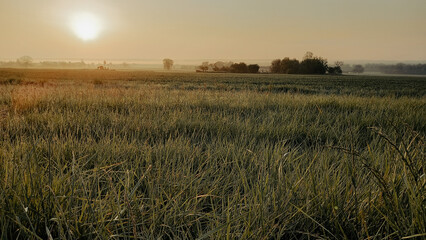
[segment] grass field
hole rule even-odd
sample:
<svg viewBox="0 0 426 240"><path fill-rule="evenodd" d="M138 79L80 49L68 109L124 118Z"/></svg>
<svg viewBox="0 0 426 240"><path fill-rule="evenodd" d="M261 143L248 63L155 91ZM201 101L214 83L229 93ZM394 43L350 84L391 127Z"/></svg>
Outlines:
<svg viewBox="0 0 426 240"><path fill-rule="evenodd" d="M426 167L425 152L426 116L426 78L414 77L262 75L174 73L73 70L20 70L2 69L0 73L0 239L131 239L402 239L423 239L426 235Z"/></svg>

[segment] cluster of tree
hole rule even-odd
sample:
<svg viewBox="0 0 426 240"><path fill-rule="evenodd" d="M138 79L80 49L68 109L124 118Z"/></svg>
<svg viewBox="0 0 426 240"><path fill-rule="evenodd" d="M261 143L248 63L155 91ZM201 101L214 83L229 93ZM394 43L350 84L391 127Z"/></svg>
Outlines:
<svg viewBox="0 0 426 240"><path fill-rule="evenodd" d="M261 67L257 64L253 64L247 65L246 63L242 62L238 63L228 62L217 61L219 62L209 64L208 62L204 62L198 67L197 72L220 72L241 73L258 73L260 68Z"/></svg>
<svg viewBox="0 0 426 240"><path fill-rule="evenodd" d="M272 61L270 68L271 73L294 74L324 74L328 72L330 74L342 74L341 66L343 65L343 62L336 62L334 67L328 66L327 60L321 57L314 56L312 52L307 52L304 57L300 63L298 59L291 59L287 57L283 59L277 59Z"/></svg>
<svg viewBox="0 0 426 240"><path fill-rule="evenodd" d="M163 66L165 70L171 70L173 66L174 62L172 59L166 58L164 59L163 60Z"/></svg>
<svg viewBox="0 0 426 240"><path fill-rule="evenodd" d="M365 66L365 70L369 72L379 72L387 74L409 74L422 75L426 75L426 64L409 64L400 63L391 65L383 64L366 64Z"/></svg>
<svg viewBox="0 0 426 240"><path fill-rule="evenodd" d="M231 62L226 62L218 61L215 63L203 62L201 65L197 67L197 71L200 72L230 72L231 66L235 63Z"/></svg>

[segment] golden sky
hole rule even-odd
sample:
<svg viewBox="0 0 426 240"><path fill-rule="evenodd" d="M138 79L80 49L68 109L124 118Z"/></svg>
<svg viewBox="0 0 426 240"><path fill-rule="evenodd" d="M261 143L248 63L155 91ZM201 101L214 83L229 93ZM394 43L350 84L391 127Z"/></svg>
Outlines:
<svg viewBox="0 0 426 240"><path fill-rule="evenodd" d="M0 0L0 59L13 59L25 55L38 59L46 58L91 59L161 59L165 57L176 59L270 59L288 57L300 59L307 50L331 60L414 60L419 61L426 60L426 0L218 0L31 0ZM79 36L75 31L86 31L86 38Z"/></svg>

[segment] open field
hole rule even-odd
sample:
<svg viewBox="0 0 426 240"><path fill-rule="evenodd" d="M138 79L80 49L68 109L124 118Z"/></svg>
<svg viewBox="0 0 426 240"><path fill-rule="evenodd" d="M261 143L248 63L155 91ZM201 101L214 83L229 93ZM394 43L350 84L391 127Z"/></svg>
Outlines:
<svg viewBox="0 0 426 240"><path fill-rule="evenodd" d="M416 77L261 75L134 72L79 70L20 70L2 69L0 73L0 239L45 239L52 238L77 239L135 238L148 239L374 239L420 239L426 235L426 171L425 149L426 119L426 78Z"/></svg>

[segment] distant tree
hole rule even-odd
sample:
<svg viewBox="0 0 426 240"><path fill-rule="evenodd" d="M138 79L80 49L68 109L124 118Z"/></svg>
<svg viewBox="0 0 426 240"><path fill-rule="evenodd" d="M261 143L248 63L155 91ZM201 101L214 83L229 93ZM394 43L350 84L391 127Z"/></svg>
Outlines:
<svg viewBox="0 0 426 240"><path fill-rule="evenodd" d="M271 73L281 73L281 61L280 59L276 59L272 61L271 64L270 69Z"/></svg>
<svg viewBox="0 0 426 240"><path fill-rule="evenodd" d="M217 62L213 64L213 70L216 71L224 71L225 65L225 63L221 61L217 61Z"/></svg>
<svg viewBox="0 0 426 240"><path fill-rule="evenodd" d="M313 58L308 57L307 59L306 55L304 59L300 64L300 73L305 74L324 74L326 73L328 68L327 61L327 60L320 57L311 57Z"/></svg>
<svg viewBox="0 0 426 240"><path fill-rule="evenodd" d="M361 65L355 65L352 71L352 72L357 73L363 73L364 71L364 67Z"/></svg>
<svg viewBox="0 0 426 240"><path fill-rule="evenodd" d="M336 61L335 64L335 66L342 68L342 67L344 64L344 62L342 61Z"/></svg>
<svg viewBox="0 0 426 240"><path fill-rule="evenodd" d="M257 64L250 64L252 65L248 65L248 72L251 73L258 73L260 68L261 67Z"/></svg>
<svg viewBox="0 0 426 240"><path fill-rule="evenodd" d="M229 68L233 65L231 64L235 64L231 61L224 63L224 67L227 68Z"/></svg>
<svg viewBox="0 0 426 240"><path fill-rule="evenodd" d="M336 75L341 75L343 73L342 68L343 65L344 67L344 63L341 61L336 61L335 63L335 67L328 67L328 70L327 70L329 74Z"/></svg>
<svg viewBox="0 0 426 240"><path fill-rule="evenodd" d="M334 75L340 75L342 74L342 70L340 66L336 66L334 67L329 67L328 69L328 73Z"/></svg>
<svg viewBox="0 0 426 240"><path fill-rule="evenodd" d="M165 58L167 59L163 59L163 65L165 70L171 70L172 66L173 68L174 61L171 59Z"/></svg>
<svg viewBox="0 0 426 240"><path fill-rule="evenodd" d="M241 63L235 63L230 67L231 71L231 72L236 73L247 73L248 71L248 66L243 62L239 62Z"/></svg>
<svg viewBox="0 0 426 240"><path fill-rule="evenodd" d="M204 72L208 70L209 68L209 62L203 62L202 65L201 64L198 68Z"/></svg>
<svg viewBox="0 0 426 240"><path fill-rule="evenodd" d="M231 67L234 63L231 61L227 62L225 62L223 67L222 67L221 71L227 72L231 72Z"/></svg>
<svg viewBox="0 0 426 240"><path fill-rule="evenodd" d="M280 73L292 74L296 74L299 73L299 69L300 65L299 61L295 59L292 59L292 60L287 57L282 60L281 59L280 69Z"/></svg>
<svg viewBox="0 0 426 240"><path fill-rule="evenodd" d="M28 67L32 64L33 60L30 56L23 56L17 59L17 64L22 65L20 66Z"/></svg>

